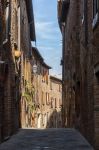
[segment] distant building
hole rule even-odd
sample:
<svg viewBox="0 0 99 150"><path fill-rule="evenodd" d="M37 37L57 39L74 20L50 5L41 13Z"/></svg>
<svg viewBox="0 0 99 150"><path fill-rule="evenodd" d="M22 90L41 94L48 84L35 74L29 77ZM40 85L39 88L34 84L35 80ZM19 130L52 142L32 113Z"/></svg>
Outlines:
<svg viewBox="0 0 99 150"><path fill-rule="evenodd" d="M50 117L49 121L50 120L48 124L50 128L51 127L57 128L62 127L62 111L61 113L62 109L62 80L54 76L50 76L50 108L51 106L50 113Z"/></svg>
<svg viewBox="0 0 99 150"><path fill-rule="evenodd" d="M37 70L36 73L33 73L33 79L34 95L34 99L36 108L34 109L36 109L35 112L35 127L40 128L41 128L43 123L41 122L43 122L42 115L42 110L44 110L46 105L46 98L47 94L49 94L49 69L50 69L52 68L45 63L43 58L39 52L37 48L32 48L33 60L33 64L37 66Z"/></svg>
<svg viewBox="0 0 99 150"><path fill-rule="evenodd" d="M43 58L37 48L33 47L32 50L32 56L31 61L33 65L32 80L32 84L34 91L32 101L33 106L34 104L34 108L32 112L31 113L30 124L28 124L28 126L38 128L42 128L57 127L61 127L61 115L62 99L61 95L62 89L61 84L61 80L56 78L57 77L50 77L49 73L49 69L51 69L52 68L45 63ZM30 113L27 113L27 118L29 114ZM52 90L51 88L51 84L53 88Z"/></svg>

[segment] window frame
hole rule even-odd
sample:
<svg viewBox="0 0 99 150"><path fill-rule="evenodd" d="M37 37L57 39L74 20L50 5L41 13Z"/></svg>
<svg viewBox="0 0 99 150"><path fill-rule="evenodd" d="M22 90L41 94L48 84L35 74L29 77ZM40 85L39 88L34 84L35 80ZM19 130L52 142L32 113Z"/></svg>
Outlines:
<svg viewBox="0 0 99 150"><path fill-rule="evenodd" d="M99 22L99 0L93 0L93 18L92 27L95 28Z"/></svg>
<svg viewBox="0 0 99 150"><path fill-rule="evenodd" d="M93 0L93 17L94 19L99 10L99 0Z"/></svg>

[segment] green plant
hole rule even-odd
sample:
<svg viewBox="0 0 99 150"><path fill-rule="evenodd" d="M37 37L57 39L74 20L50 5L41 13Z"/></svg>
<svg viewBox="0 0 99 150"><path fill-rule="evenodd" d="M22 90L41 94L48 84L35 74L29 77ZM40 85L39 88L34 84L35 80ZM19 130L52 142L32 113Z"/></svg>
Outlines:
<svg viewBox="0 0 99 150"><path fill-rule="evenodd" d="M34 87L31 85L33 84L31 84L25 80L25 90L22 94L22 97L25 98L26 101L28 106L29 112L31 112L32 113L35 109L36 111L35 105L34 101L33 103L34 91Z"/></svg>

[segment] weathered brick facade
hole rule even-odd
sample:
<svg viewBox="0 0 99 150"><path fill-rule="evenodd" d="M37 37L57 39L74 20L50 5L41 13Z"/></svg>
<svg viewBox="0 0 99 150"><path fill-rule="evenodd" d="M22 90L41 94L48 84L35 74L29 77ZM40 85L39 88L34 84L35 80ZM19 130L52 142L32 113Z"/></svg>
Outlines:
<svg viewBox="0 0 99 150"><path fill-rule="evenodd" d="M50 112L50 114L48 122L48 127L55 128L61 128L62 126L62 111L61 113L62 107L62 83L61 79L57 78L58 77L52 76L50 74L50 82L49 80L50 84L50 93L49 97L50 105L51 108L49 112Z"/></svg>
<svg viewBox="0 0 99 150"><path fill-rule="evenodd" d="M28 114L29 113L28 108L27 98L23 95L26 94L26 91L29 90L31 91L31 89L28 89L32 84L32 70L33 64L31 59L32 57L32 50L31 41L35 41L36 40L35 35L34 19L33 12L32 1L30 0L21 0L20 3L20 9L19 11L20 19L19 23L20 43L21 57L21 75L21 87L21 98L20 109L21 127L26 127L30 126ZM29 96L32 97L31 93ZM29 87L27 87L28 85ZM27 107L27 111L26 109Z"/></svg>
<svg viewBox="0 0 99 150"><path fill-rule="evenodd" d="M4 20L0 20L0 26L2 23L1 33L2 37L0 43L0 142L7 139L10 136L19 128L18 113L17 101L16 97L16 93L15 74L15 64L13 54L13 50L14 44L12 40L12 39L14 36L14 31L16 30L12 30L12 25L14 25L12 22L13 13L12 2L13 1L3 2L5 1L0 1L0 8L2 8L2 13L0 13L0 17L4 18L2 19ZM13 4L14 6L14 3ZM7 13L4 13L5 12Z"/></svg>
<svg viewBox="0 0 99 150"><path fill-rule="evenodd" d="M84 136L88 139L88 141L96 147L96 149L99 149L99 95L99 43L97 42L99 39L99 30L98 26L99 24L98 22L99 18L97 18L99 7L98 3L95 3L95 1L89 0L67 0L63 1L61 0L58 2L59 22L63 37L63 92L63 126L70 126L75 127L81 131ZM95 5L97 4L97 10L95 15L93 15L93 7L95 12L96 5L95 7Z"/></svg>
<svg viewBox="0 0 99 150"><path fill-rule="evenodd" d="M24 84L25 79L27 79L30 83L31 81L31 63L29 59L31 55L31 41L34 41L35 39L34 17L33 15L32 2L31 0L4 0L0 0L0 142L7 139L8 138L17 131L19 127L23 126L24 122L20 117L24 117L22 114L24 111L21 104L22 102L22 93L25 87ZM28 78L25 73L27 70ZM23 65L26 64L26 66Z"/></svg>
<svg viewBox="0 0 99 150"><path fill-rule="evenodd" d="M29 127L42 128L57 127L61 127L61 111L62 101L61 80L56 78L57 77L50 77L49 72L50 67L45 63L43 58L39 52L38 49L33 47L32 50L32 55L31 59L32 65L32 75L31 73L32 80L33 96L31 100L32 104L33 108L29 113L30 108L27 102L22 105L24 108L24 116L25 126ZM29 75L30 77L30 72Z"/></svg>

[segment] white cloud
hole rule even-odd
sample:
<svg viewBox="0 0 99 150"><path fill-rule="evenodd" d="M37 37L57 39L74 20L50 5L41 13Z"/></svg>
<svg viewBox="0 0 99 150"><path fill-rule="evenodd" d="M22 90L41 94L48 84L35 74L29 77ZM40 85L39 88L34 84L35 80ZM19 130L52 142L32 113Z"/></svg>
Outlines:
<svg viewBox="0 0 99 150"><path fill-rule="evenodd" d="M59 33L57 32L59 32L57 27L56 26L55 22L46 22L40 21L42 22L36 22L35 26L36 28L38 38L39 37L43 39L51 40L49 39L54 40L58 38L54 35L56 35Z"/></svg>
<svg viewBox="0 0 99 150"><path fill-rule="evenodd" d="M52 66L51 72L55 75L61 76L61 69L60 63L62 46L61 38L62 36L59 27L57 17L57 0L50 0L52 1L46 0L33 0L34 5L34 9L35 25L36 31L37 47L45 61L48 65Z"/></svg>

